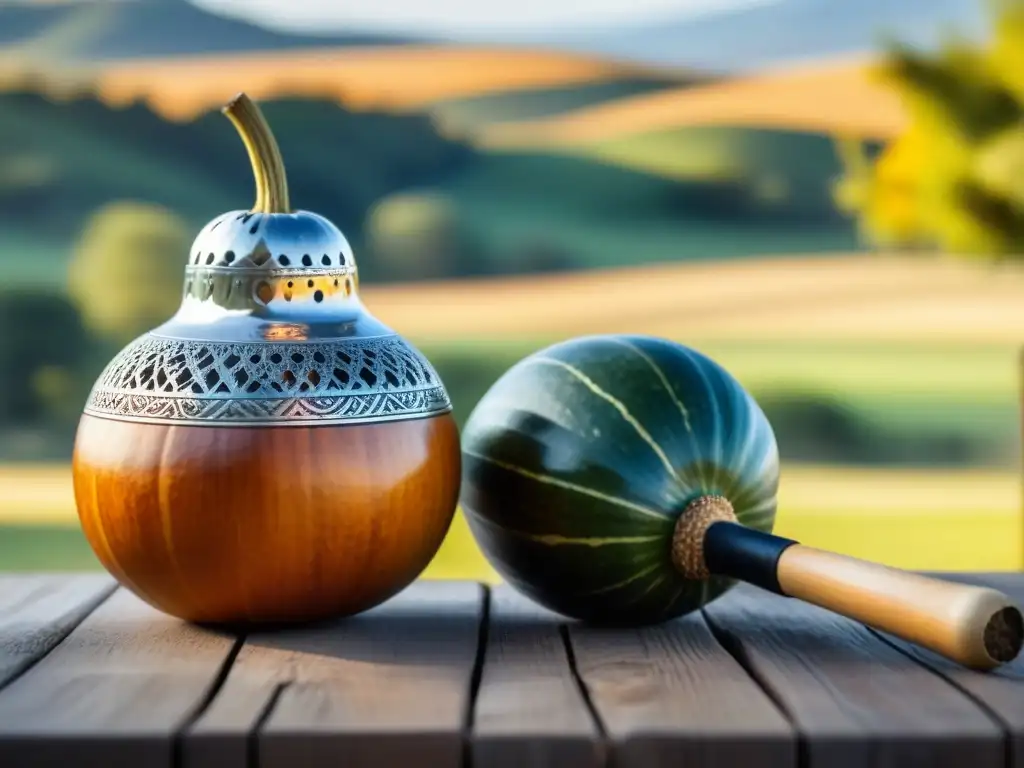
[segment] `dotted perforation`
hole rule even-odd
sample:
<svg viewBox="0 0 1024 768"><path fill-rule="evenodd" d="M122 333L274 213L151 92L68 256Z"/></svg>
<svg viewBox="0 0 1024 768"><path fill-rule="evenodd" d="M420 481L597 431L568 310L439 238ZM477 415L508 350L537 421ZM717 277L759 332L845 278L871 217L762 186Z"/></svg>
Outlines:
<svg viewBox="0 0 1024 768"><path fill-rule="evenodd" d="M187 265L190 268L203 267L229 269L250 269L270 263L278 268L292 267L295 272L306 272L312 269L319 271L334 269L352 269L353 267L344 252L313 254L309 253L295 254L280 253L276 254L266 254L252 253L248 259L241 258L233 249L220 252L196 250L191 256Z"/></svg>

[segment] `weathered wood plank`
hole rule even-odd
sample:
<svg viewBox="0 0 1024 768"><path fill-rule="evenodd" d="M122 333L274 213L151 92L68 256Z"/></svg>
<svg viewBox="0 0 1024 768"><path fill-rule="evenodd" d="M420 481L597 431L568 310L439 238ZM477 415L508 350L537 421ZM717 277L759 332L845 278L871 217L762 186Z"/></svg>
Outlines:
<svg viewBox="0 0 1024 768"><path fill-rule="evenodd" d="M116 582L105 574L74 575L50 574L29 575L3 574L0 578L0 689L52 650L69 632L115 590Z"/></svg>
<svg viewBox="0 0 1024 768"><path fill-rule="evenodd" d="M97 608L53 651L0 692L0 766L43 768L73 765L77 768L172 767L176 732L203 703L236 645L234 638L193 626L161 614L122 588Z"/></svg>
<svg viewBox="0 0 1024 768"><path fill-rule="evenodd" d="M570 664L558 616L533 603L503 584L492 591L487 645L471 736L473 764L476 768L597 768L604 763L604 747L599 727L590 712Z"/></svg>
<svg viewBox="0 0 1024 768"><path fill-rule="evenodd" d="M616 768L654 768L685 765L689 768L753 765L771 768L796 766L796 739L785 717L744 670L716 641L699 612L660 626L635 630L603 629L570 623L569 630L576 666L608 735Z"/></svg>
<svg viewBox="0 0 1024 768"><path fill-rule="evenodd" d="M182 754L185 768L248 766L257 759L260 768L314 768L343 765L347 768L421 765L456 768L461 761L481 624L485 618L483 586L464 582L417 582L389 601L359 616L318 626L248 636L218 696L185 735Z"/></svg>
<svg viewBox="0 0 1024 768"><path fill-rule="evenodd" d="M743 584L705 609L709 621L724 641L788 712L802 734L809 768L849 768L914 765L996 768L1004 764L1004 733L997 723L960 691L880 639L862 625L803 602L774 595Z"/></svg>
<svg viewBox="0 0 1024 768"><path fill-rule="evenodd" d="M879 635L970 695L1003 724L1008 733L1009 768L1024 768L1024 657L1019 657L1011 663L990 672L982 673L967 669L927 650L880 632ZM1004 592L1024 607L1024 576L1017 574L978 574L942 573L934 575L956 581L991 586Z"/></svg>

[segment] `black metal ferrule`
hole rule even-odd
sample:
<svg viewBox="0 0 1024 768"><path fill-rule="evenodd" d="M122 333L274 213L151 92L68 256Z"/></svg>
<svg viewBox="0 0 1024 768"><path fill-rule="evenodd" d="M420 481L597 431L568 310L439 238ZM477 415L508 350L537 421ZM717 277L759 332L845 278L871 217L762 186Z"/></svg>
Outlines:
<svg viewBox="0 0 1024 768"><path fill-rule="evenodd" d="M704 540L704 557L707 568L713 574L737 579L781 595L785 594L778 583L777 564L783 552L797 541L756 530L737 523L717 522L708 527Z"/></svg>

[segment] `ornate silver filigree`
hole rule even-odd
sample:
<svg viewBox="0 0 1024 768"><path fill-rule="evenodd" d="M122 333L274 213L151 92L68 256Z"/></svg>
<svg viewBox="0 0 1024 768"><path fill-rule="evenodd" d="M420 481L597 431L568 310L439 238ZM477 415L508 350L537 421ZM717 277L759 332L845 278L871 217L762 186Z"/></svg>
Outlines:
<svg viewBox="0 0 1024 768"><path fill-rule="evenodd" d="M85 410L87 414L135 421L203 424L262 425L270 423L313 424L382 421L431 415L450 411L451 404L442 382L427 359L399 336L342 339L320 343L200 342L146 334L129 345L108 365L91 392Z"/></svg>

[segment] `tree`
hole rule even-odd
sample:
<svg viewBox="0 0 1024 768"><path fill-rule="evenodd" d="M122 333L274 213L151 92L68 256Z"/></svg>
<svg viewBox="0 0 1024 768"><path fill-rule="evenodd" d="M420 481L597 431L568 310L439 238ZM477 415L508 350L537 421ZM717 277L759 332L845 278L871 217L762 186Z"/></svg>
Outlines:
<svg viewBox="0 0 1024 768"><path fill-rule="evenodd" d="M486 271L487 263L483 250L461 218L455 205L445 196L434 193L404 193L387 196L371 210L365 229L367 257L360 262L360 272L369 278L389 282L440 279L482 274Z"/></svg>
<svg viewBox="0 0 1024 768"><path fill-rule="evenodd" d="M65 296L55 293L8 289L0 292L0 424L34 425L50 415L61 421L77 418L84 403L85 390L92 384L80 380L80 365L88 358L89 340L77 309Z"/></svg>
<svg viewBox="0 0 1024 768"><path fill-rule="evenodd" d="M1024 0L1000 0L993 4L993 35L985 45L951 42L933 54L923 54L898 45L892 46L874 74L901 97L911 125L873 161L867 161L854 138L840 143L846 172L833 190L838 207L857 217L862 233L875 244L891 247L928 247L974 257L1024 257L1024 74Z"/></svg>
<svg viewBox="0 0 1024 768"><path fill-rule="evenodd" d="M179 216L160 206L136 202L115 202L103 207L89 219L73 256L69 270L69 292L80 308L87 327L101 338L121 344L160 324L172 316L180 304L184 272L192 236L186 224Z"/></svg>

